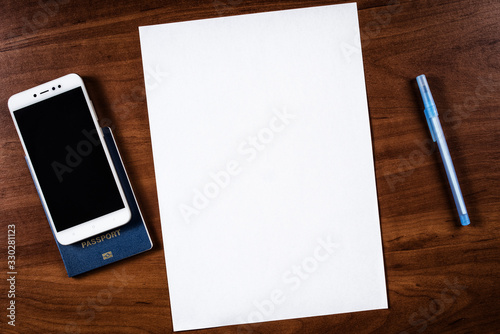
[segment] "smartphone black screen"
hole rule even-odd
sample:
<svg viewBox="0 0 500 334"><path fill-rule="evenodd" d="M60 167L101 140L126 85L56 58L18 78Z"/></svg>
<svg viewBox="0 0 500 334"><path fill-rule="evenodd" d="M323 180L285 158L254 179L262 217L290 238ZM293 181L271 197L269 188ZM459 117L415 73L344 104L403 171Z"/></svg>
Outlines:
<svg viewBox="0 0 500 334"><path fill-rule="evenodd" d="M59 232L87 221L115 211L125 207L121 197L101 143L81 87L79 87L13 112L16 120L42 191L57 231Z"/></svg>

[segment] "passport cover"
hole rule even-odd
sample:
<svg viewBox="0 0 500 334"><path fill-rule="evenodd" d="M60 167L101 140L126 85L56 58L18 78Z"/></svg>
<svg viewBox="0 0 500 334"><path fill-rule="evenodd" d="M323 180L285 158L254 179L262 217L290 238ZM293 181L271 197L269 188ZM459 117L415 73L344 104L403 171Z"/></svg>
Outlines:
<svg viewBox="0 0 500 334"><path fill-rule="evenodd" d="M67 272L68 276L72 277L109 264L151 249L152 247L152 242L125 170L113 136L110 128L104 126L103 130L104 138L131 211L131 219L127 224L73 244L67 245L60 244L54 236Z"/></svg>

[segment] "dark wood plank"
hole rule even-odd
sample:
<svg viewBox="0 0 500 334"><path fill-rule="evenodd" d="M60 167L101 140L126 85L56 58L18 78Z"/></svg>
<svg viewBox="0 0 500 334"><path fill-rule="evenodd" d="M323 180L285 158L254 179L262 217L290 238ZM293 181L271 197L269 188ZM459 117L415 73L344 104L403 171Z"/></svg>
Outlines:
<svg viewBox="0 0 500 334"><path fill-rule="evenodd" d="M15 223L17 234L16 328L6 324L6 313L8 284L3 279L1 301L4 312L0 331L10 333L58 332L63 333L172 333L172 326L161 234L139 41L138 26L187 20L329 4L334 1L270 1L216 0L180 2L150 1L93 1L47 0L5 3L0 14L0 174L1 255L6 260L7 249L6 236L8 225ZM203 330L207 333L491 333L500 331L500 229L500 112L500 3L493 1L440 1L366 0L358 3L366 82L370 113L390 309ZM101 121L114 128L119 147L155 245L152 251L72 279L68 279L24 160L21 146L7 108L9 95L71 72L83 76ZM433 91L472 222L470 227L458 227L456 212L439 155L430 139L414 77L426 73ZM5 260L1 266L4 278L8 270Z"/></svg>

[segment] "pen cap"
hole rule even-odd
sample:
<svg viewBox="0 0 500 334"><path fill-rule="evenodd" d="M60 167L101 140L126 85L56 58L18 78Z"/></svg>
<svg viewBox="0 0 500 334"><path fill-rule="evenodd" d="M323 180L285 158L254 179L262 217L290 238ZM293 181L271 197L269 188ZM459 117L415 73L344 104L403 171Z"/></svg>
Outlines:
<svg viewBox="0 0 500 334"><path fill-rule="evenodd" d="M438 115L435 103L434 102L431 92L426 79L425 75L421 75L416 78L425 108L424 112L425 112L427 118L429 119Z"/></svg>

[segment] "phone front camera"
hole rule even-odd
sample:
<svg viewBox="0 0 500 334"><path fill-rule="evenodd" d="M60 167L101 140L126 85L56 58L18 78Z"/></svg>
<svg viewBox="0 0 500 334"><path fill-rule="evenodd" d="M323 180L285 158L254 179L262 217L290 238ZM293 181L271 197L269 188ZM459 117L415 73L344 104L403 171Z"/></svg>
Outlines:
<svg viewBox="0 0 500 334"><path fill-rule="evenodd" d="M55 87L52 87L52 90L55 90Z"/></svg>
<svg viewBox="0 0 500 334"><path fill-rule="evenodd" d="M61 85L58 85L58 88L61 88Z"/></svg>
<svg viewBox="0 0 500 334"><path fill-rule="evenodd" d="M35 97L37 97L37 94L32 95Z"/></svg>

